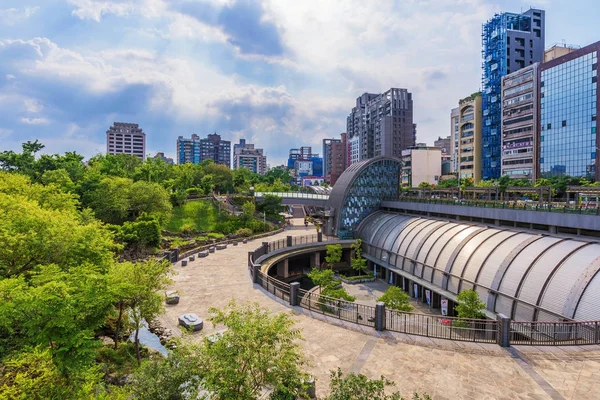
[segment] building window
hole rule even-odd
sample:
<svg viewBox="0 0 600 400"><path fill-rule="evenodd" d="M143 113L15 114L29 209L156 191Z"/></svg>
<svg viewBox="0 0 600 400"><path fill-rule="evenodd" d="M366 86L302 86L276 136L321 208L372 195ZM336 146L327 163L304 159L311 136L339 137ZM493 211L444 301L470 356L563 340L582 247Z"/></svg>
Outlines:
<svg viewBox="0 0 600 400"><path fill-rule="evenodd" d="M548 130L551 129L551 123L549 123L548 122L547 127Z"/></svg>
<svg viewBox="0 0 600 400"><path fill-rule="evenodd" d="M567 123L566 125L566 120L563 120L562 123L562 127L566 127Z"/></svg>

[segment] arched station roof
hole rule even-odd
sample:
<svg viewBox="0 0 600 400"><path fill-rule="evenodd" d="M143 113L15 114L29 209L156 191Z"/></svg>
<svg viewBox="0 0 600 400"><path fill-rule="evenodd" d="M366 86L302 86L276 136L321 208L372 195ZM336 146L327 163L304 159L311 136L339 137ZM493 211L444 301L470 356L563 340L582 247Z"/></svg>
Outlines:
<svg viewBox="0 0 600 400"><path fill-rule="evenodd" d="M311 186L307 186L308 191L315 194L328 195L331 193L331 187L317 186L313 186L315 185Z"/></svg>
<svg viewBox="0 0 600 400"><path fill-rule="evenodd" d="M357 229L358 235L366 246L366 253L385 264L402 271L404 275L412 276L431 284L432 288L456 294L465 289L475 289L489 311L506 315L517 321L600 320L600 243L581 239L544 235L501 228L424 218L378 211L363 219Z"/></svg>
<svg viewBox="0 0 600 400"><path fill-rule="evenodd" d="M343 238L352 236L352 232L363 218L379 208L383 199L390 197L397 197L399 190L399 182L401 161L395 158L380 156L350 165L338 179L333 187L326 206L333 211L334 219L333 225L335 234Z"/></svg>

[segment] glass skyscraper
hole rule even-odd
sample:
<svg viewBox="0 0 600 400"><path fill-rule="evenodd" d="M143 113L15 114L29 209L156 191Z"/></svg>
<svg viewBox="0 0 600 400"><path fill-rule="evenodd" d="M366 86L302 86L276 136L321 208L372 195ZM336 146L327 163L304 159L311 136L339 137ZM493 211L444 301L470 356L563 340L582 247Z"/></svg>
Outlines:
<svg viewBox="0 0 600 400"><path fill-rule="evenodd" d="M483 89L482 98L483 119L481 149L481 178L485 180L499 178L501 171L501 161L502 85L502 77L534 63L542 61L544 56L544 39L545 17L543 10L531 9L521 14L507 13L497 14L483 25L482 36L482 52L483 64L482 85Z"/></svg>
<svg viewBox="0 0 600 400"><path fill-rule="evenodd" d="M600 41L541 65L540 100L540 172L542 176L559 176L564 175L599 179L596 166L598 162L598 140L597 121L599 96L597 76L598 66L598 54L600 50Z"/></svg>

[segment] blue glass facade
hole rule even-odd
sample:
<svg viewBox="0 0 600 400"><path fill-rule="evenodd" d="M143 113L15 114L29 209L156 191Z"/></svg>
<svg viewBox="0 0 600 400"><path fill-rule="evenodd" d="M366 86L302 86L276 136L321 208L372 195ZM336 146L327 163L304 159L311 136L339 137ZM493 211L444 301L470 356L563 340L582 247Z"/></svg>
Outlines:
<svg viewBox="0 0 600 400"><path fill-rule="evenodd" d="M531 9L521 14L507 13L497 14L483 25L482 36L482 55L483 61L482 88L482 103L481 178L486 180L499 178L501 173L501 157L502 153L501 140L502 114L502 77L534 63L543 60L544 46L544 14L542 10Z"/></svg>
<svg viewBox="0 0 600 400"><path fill-rule="evenodd" d="M570 176L596 178L597 140L597 129L598 89L597 76L598 50L579 56L543 69L541 73L540 158L540 171L542 176L566 175Z"/></svg>
<svg viewBox="0 0 600 400"><path fill-rule="evenodd" d="M337 236L341 238L352 238L354 231L362 219L379 208L382 201L386 198L397 197L399 192L399 183L401 164L399 160L381 157L356 163L351 166L341 175L332 191L329 206L336 210L335 225Z"/></svg>

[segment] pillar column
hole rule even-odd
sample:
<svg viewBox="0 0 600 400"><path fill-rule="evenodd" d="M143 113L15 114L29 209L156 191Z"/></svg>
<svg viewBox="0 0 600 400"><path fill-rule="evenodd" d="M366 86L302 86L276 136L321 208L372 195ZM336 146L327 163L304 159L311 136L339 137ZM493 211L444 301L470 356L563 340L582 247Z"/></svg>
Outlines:
<svg viewBox="0 0 600 400"><path fill-rule="evenodd" d="M498 326L497 343L502 347L510 347L510 318L509 318L503 314L497 314L497 322Z"/></svg>
<svg viewBox="0 0 600 400"><path fill-rule="evenodd" d="M320 267L321 263L320 256L320 252L316 252L315 254L314 252L314 264L316 268Z"/></svg>
<svg viewBox="0 0 600 400"><path fill-rule="evenodd" d="M376 304L375 311L375 328L377 331L381 331L385 330L385 303L381 302L377 302Z"/></svg>
<svg viewBox="0 0 600 400"><path fill-rule="evenodd" d="M293 239L292 236L287 236L286 239L286 247L291 247L293 242L292 239Z"/></svg>
<svg viewBox="0 0 600 400"><path fill-rule="evenodd" d="M299 295L300 283L298 282L294 282L290 284L290 305L293 306L298 306L299 304Z"/></svg>

